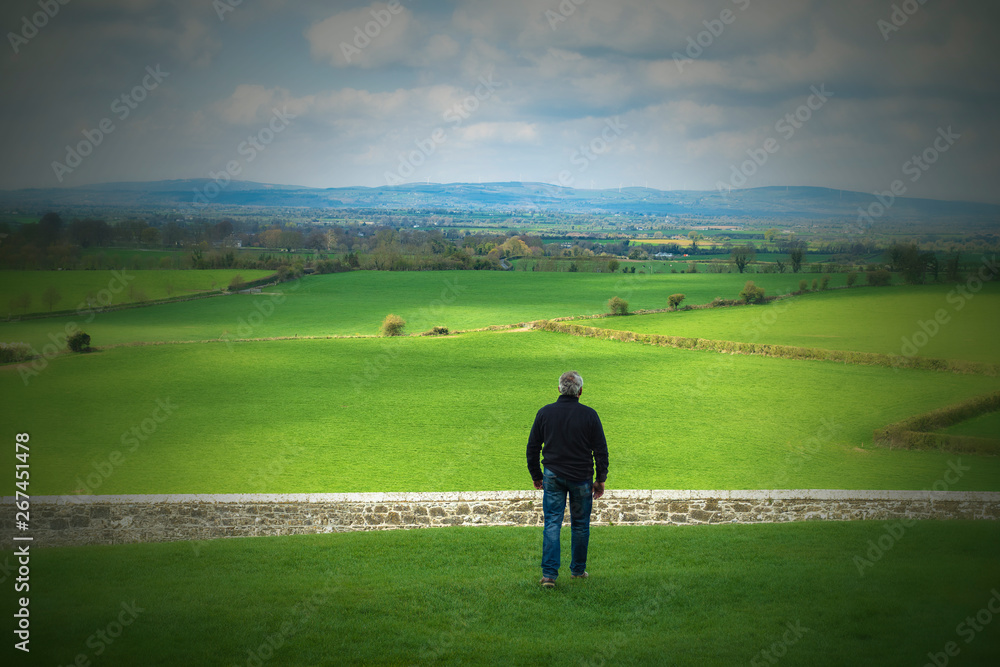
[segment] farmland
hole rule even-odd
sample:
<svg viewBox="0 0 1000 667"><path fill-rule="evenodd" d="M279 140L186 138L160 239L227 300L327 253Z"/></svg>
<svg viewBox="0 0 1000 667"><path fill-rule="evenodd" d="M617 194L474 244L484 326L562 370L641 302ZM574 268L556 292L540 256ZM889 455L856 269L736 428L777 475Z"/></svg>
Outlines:
<svg viewBox="0 0 1000 667"><path fill-rule="evenodd" d="M665 309L668 295L679 291L687 294L687 303L707 303L716 298L735 298L747 277L734 274L623 274L462 271L405 273L362 271L309 277L265 290L265 295L237 295L131 310L100 313L83 321L76 315L18 322L0 322L0 342L24 341L39 348L49 342L50 333L63 331L68 323L83 324L97 346L144 341L194 341L236 337L375 335L382 318L391 311L407 319L409 332L421 332L439 324L455 330L521 322L545 318L590 315L607 311L607 301L616 294L629 300L632 308ZM762 274L754 279L772 295L798 290L799 280L819 278L810 274ZM180 275L208 271L150 272ZM836 275L830 285L842 284L844 275ZM250 335L237 333L248 329L239 325L252 323ZM273 313L262 318L264 310Z"/></svg>
<svg viewBox="0 0 1000 667"><path fill-rule="evenodd" d="M25 384L12 366L0 371L0 397L13 414L26 415L36 441L48 443L35 459L37 493L175 493L429 491L523 488L524 441L537 407L554 399L555 378L566 368L577 368L587 380L587 402L601 412L614 453L613 474L617 488L927 488L947 469L948 454L871 449L872 430L891 422L999 388L997 378L863 366L726 355L579 338L554 333L513 331L464 334L458 336L184 344L120 348L56 359ZM1000 491L1000 459L982 456L956 489ZM151 435L137 442L129 430L156 410L159 400L176 406ZM126 457L113 474L93 485L84 481L118 450ZM819 451L803 454L804 443L819 436Z"/></svg>
<svg viewBox="0 0 1000 667"><path fill-rule="evenodd" d="M1000 284L988 283L976 293L946 285L840 290L812 293L765 305L662 313L591 320L582 323L593 327L719 340L746 341L805 347L925 356L929 358L956 359L1000 363L1000 350L993 334L1000 329Z"/></svg>
<svg viewBox="0 0 1000 667"><path fill-rule="evenodd" d="M50 309L44 298L46 290L54 287L60 298L52 305L54 310L83 310L88 308L88 297L95 305L110 306L225 289L236 274L246 282L272 275L273 271L255 270L238 270L170 271L126 270L121 271L0 271L0 313L22 314L21 308L10 307L10 299L27 292L31 298L30 305L22 311L32 313L44 313Z"/></svg>

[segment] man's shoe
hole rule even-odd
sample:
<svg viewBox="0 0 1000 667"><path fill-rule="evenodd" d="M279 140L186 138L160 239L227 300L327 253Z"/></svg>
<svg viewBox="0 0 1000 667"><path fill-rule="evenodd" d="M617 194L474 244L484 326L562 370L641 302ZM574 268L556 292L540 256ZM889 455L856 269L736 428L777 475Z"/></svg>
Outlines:
<svg viewBox="0 0 1000 667"><path fill-rule="evenodd" d="M544 577L540 580L541 586L545 588L554 588L556 584L555 579Z"/></svg>
<svg viewBox="0 0 1000 667"><path fill-rule="evenodd" d="M585 579L589 577L589 574L585 571L584 573L580 574L571 574L571 578L574 579Z"/></svg>

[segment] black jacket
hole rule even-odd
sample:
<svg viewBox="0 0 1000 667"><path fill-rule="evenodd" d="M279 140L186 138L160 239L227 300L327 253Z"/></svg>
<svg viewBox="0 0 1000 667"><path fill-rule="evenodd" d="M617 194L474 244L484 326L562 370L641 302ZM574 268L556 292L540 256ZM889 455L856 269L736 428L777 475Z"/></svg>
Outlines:
<svg viewBox="0 0 1000 667"><path fill-rule="evenodd" d="M542 464L558 476L574 481L591 481L596 467L596 482L605 482L608 471L608 449L601 422L595 410L579 403L579 398L561 395L556 402L545 406L538 411L529 435L526 452L528 469L534 481L541 480L543 476L539 461L539 452L543 455Z"/></svg>

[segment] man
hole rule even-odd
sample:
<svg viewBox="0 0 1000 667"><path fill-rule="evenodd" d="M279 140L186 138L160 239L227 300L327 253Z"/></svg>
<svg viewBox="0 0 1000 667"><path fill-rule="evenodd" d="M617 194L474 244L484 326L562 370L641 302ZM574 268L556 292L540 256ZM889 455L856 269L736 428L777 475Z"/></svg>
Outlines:
<svg viewBox="0 0 1000 667"><path fill-rule="evenodd" d="M527 465L536 489L544 489L543 500L544 519L541 586L554 588L560 565L560 536L567 496L570 502L571 528L571 578L589 577L586 567L592 501L603 496L608 469L608 449L601 422L595 410L579 403L583 385L582 377L574 370L560 376L558 387L560 395L556 402L545 406L538 411L529 435L527 446ZM539 464L539 452L543 455L544 474ZM596 465L596 482L592 481Z"/></svg>

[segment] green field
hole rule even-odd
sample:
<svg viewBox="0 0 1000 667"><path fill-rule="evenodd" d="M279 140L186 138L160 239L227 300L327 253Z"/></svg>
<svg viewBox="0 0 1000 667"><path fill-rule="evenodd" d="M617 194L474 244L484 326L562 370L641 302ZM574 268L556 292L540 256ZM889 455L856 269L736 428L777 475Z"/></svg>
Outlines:
<svg viewBox="0 0 1000 667"><path fill-rule="evenodd" d="M696 489L811 488L928 489L942 476L953 456L940 452L871 449L872 431L886 424L999 388L998 378L842 364L727 355L574 337L553 332L479 332L439 338L300 340L128 347L55 359L25 386L15 366L0 367L0 399L11 416L9 428L32 433L32 488L36 494L308 492L489 490L525 488L529 481L524 456L527 433L537 408L556 399L556 378L567 368L579 369L586 381L585 402L601 413L612 451L609 484L615 488ZM961 456L972 468L952 490L1000 490L1000 458ZM114 462L116 450L122 458L106 479L90 477ZM175 407L154 425L158 399ZM141 440L131 434L145 422L154 430ZM4 484L5 494L13 488L13 475Z"/></svg>
<svg viewBox="0 0 1000 667"><path fill-rule="evenodd" d="M425 331L438 324L455 330L549 318L607 313L607 300L617 295L627 299L633 309L666 308L668 295L678 291L688 295L687 303L707 303L716 298L736 298L747 277L727 274L610 274L471 271L425 272L356 272L305 277L300 282L284 283L269 291L272 296L240 295L99 314L90 322L78 317L49 318L20 322L0 322L0 342L24 341L40 349L54 333L63 331L68 323L75 322L92 336L92 345L99 346L137 341L204 340L237 337L376 334L384 316L392 311L407 320L409 332ZM773 295L797 290L800 275L768 274L754 278ZM148 272L154 277L211 274L211 271ZM274 313L263 318L265 310Z"/></svg>
<svg viewBox="0 0 1000 667"><path fill-rule="evenodd" d="M272 275L274 271L225 269L221 270L173 271L148 270L100 271L0 271L0 314L7 317L22 315L22 308L11 308L10 300L25 292L31 295L31 303L26 313L43 313L50 310L43 296L46 290L53 286L61 297L53 306L54 310L86 310L88 296L99 305L116 305L210 291L226 288L234 276L241 275L246 282Z"/></svg>
<svg viewBox="0 0 1000 667"><path fill-rule="evenodd" d="M970 436L988 438L1000 439L1000 411L996 411L979 416L944 429L941 432L953 435Z"/></svg>
<svg viewBox="0 0 1000 667"><path fill-rule="evenodd" d="M1000 664L1000 621L994 616L975 633L964 619L989 614L1000 579L1000 526L995 522L921 522L913 526L861 576L854 561L888 532L886 522L864 522L674 527L596 527L592 530L588 581L561 579L553 591L538 587L539 528L445 528L423 530L31 550L31 664L70 665L81 655L93 665L317 665L321 664L768 665L763 650L791 665L921 665L952 641L959 649L954 665ZM7 595L4 609L9 619L15 595ZM568 530L563 531L564 554L568 553Z"/></svg>
<svg viewBox="0 0 1000 667"><path fill-rule="evenodd" d="M1000 363L1000 347L997 343L997 333L1000 329L1000 284L991 281L977 293L964 296L954 286L937 285L839 290L812 293L765 305L652 314L591 320L580 323L590 326L619 330L721 340L741 341L891 354L916 354L923 357ZM944 313L940 322L934 320L940 311Z"/></svg>

